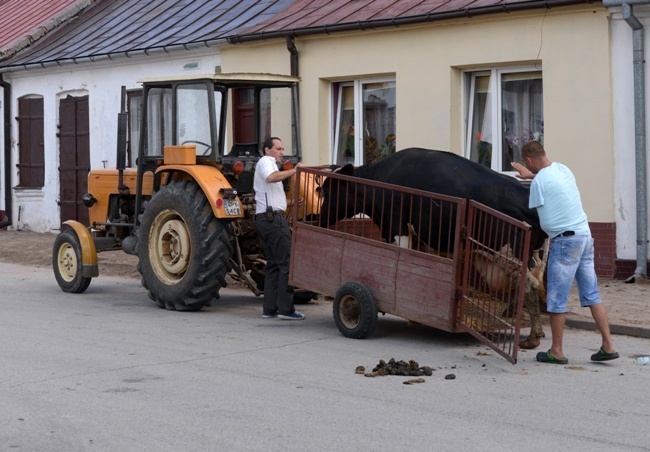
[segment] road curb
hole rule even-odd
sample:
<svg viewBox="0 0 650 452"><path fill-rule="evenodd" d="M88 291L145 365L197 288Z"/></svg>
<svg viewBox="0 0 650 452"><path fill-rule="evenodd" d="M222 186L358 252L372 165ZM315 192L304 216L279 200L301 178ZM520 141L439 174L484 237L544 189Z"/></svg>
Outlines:
<svg viewBox="0 0 650 452"><path fill-rule="evenodd" d="M614 324L610 324L610 330L612 334L626 335L629 336L650 339L650 328L639 327L627 325ZM571 318L567 316L566 321L566 326L574 328L592 331L597 331L597 327L594 321Z"/></svg>

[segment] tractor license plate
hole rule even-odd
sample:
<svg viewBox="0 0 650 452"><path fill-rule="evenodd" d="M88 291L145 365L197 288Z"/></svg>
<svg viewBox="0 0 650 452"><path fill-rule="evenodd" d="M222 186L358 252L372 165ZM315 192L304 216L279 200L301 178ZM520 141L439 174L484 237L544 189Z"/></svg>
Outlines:
<svg viewBox="0 0 650 452"><path fill-rule="evenodd" d="M239 216L241 215L241 211L239 202L235 199L224 199L224 206L226 214L227 215L235 216Z"/></svg>

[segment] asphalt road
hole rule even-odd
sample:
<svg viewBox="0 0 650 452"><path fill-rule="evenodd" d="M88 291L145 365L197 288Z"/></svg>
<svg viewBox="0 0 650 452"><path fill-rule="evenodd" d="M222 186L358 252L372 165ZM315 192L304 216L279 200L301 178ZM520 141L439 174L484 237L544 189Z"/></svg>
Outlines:
<svg viewBox="0 0 650 452"><path fill-rule="evenodd" d="M212 307L196 313L169 312L156 307L136 280L107 277L95 278L87 292L77 296L60 291L50 269L0 263L0 451L349 451L474 450L579 451L650 450L650 366L636 366L634 356L650 353L650 340L616 335L615 340L622 359L608 363L590 363L589 356L600 346L597 333L569 329L564 337L569 367L535 363L534 352L520 352L519 363L513 366L466 334L452 334L410 324L393 316L380 317L374 336L365 340L346 339L337 331L331 313L331 303L323 301L299 307L308 316L306 321L263 320L260 300L246 291L224 290ZM368 378L354 373L357 366L371 367L392 357L434 367L436 371L421 384L404 385L405 377ZM544 339L541 347L548 348L551 340Z"/></svg>

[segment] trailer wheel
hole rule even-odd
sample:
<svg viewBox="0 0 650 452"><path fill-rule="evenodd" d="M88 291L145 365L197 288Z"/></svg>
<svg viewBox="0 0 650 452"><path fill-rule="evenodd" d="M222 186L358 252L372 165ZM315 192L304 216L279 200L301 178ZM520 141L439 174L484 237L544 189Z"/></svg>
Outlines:
<svg viewBox="0 0 650 452"><path fill-rule="evenodd" d="M377 308L375 300L368 287L359 282L354 281L345 283L337 292L333 302L333 313L335 322L340 332L345 336L350 338L359 339L367 338L374 330L377 320Z"/></svg>
<svg viewBox="0 0 650 452"><path fill-rule="evenodd" d="M148 295L158 306L171 310L194 311L210 305L212 298L218 295L219 289L228 285L225 278L230 269L229 259L233 251L230 241L230 229L220 220L214 216L212 209L204 193L194 181L182 180L163 185L147 204L141 218L141 224L138 234L138 242L139 270L143 277L143 284L148 290Z"/></svg>
<svg viewBox="0 0 650 452"><path fill-rule="evenodd" d="M82 276L82 260L81 245L78 237L74 230L69 229L60 233L56 238L54 243L52 259L52 264L56 280L63 291L71 293L82 293L88 288L92 278Z"/></svg>

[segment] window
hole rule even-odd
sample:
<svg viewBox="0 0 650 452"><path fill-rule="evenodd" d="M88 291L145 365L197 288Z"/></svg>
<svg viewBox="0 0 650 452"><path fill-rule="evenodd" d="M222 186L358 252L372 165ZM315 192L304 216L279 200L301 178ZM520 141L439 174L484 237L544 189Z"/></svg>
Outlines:
<svg viewBox="0 0 650 452"><path fill-rule="evenodd" d="M145 150L145 155L152 156L156 156L163 155L163 150L165 145L172 144L172 126L171 122L172 118L172 87L158 88L149 89L147 100L147 112L148 118L146 132L140 129L140 134L146 133Z"/></svg>
<svg viewBox="0 0 650 452"><path fill-rule="evenodd" d="M520 147L527 141L536 140L543 144L544 127L543 112L543 93L542 72L510 69L493 69L484 71L465 73L466 90L465 121L466 127L465 156L474 161L498 171L512 171L510 163L514 161L521 161Z"/></svg>
<svg viewBox="0 0 650 452"><path fill-rule="evenodd" d="M285 155L295 155L297 151L297 142L295 142L295 133L292 112L292 87L275 87L262 89L244 88L233 90L233 143L242 146L241 151L256 153L262 152L261 143L266 139L272 136L277 136L282 140L285 146Z"/></svg>
<svg viewBox="0 0 650 452"><path fill-rule="evenodd" d="M18 165L19 175L19 186L23 188L40 188L44 186L44 105L42 96L26 96L19 99L18 106L19 148L19 161Z"/></svg>
<svg viewBox="0 0 650 452"><path fill-rule="evenodd" d="M332 161L336 164L342 165L348 163L359 165L375 162L395 152L396 148L396 91L395 80L358 80L352 82L336 83L332 85L333 97L334 126L333 139L334 146L333 150Z"/></svg>
<svg viewBox="0 0 650 452"><path fill-rule="evenodd" d="M176 91L177 103L176 135L179 144L192 144L196 145L196 151L197 155L208 155L212 147L212 141L210 123L210 109L208 93L208 87L202 83L196 83L194 84L182 84L178 86Z"/></svg>
<svg viewBox="0 0 650 452"><path fill-rule="evenodd" d="M133 91L127 92L128 118L127 163L128 168L137 166L136 162L138 154L140 142L140 130L142 119L142 100L143 96L141 91Z"/></svg>

